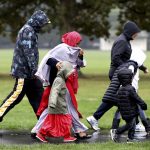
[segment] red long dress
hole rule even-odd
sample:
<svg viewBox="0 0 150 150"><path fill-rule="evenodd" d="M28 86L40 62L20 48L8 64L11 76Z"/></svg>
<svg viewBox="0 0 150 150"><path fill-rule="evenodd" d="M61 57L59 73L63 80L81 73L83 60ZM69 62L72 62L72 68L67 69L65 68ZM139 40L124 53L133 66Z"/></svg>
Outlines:
<svg viewBox="0 0 150 150"><path fill-rule="evenodd" d="M66 138L71 136L71 134L70 130L72 126L72 122L71 115L69 114L48 114L43 124L42 125L41 130L40 128L39 133L43 135L43 136L52 137L62 137ZM74 84L74 77L75 79L74 73L67 78L66 85L69 92L71 96L73 104L77 110L77 103L75 95L74 94L76 90L77 92L76 86L73 86L78 84ZM48 104L48 100L51 88L49 87L47 87L44 92L42 99L42 104L41 102L40 107L38 111L39 115L46 107L47 109ZM79 116L81 117L81 115L79 112Z"/></svg>

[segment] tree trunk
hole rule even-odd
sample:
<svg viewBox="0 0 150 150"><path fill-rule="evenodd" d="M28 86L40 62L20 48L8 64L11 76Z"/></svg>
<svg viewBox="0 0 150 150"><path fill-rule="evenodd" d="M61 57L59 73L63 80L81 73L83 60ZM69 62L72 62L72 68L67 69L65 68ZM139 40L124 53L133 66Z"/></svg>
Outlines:
<svg viewBox="0 0 150 150"><path fill-rule="evenodd" d="M147 50L150 51L150 32L148 32L147 41Z"/></svg>

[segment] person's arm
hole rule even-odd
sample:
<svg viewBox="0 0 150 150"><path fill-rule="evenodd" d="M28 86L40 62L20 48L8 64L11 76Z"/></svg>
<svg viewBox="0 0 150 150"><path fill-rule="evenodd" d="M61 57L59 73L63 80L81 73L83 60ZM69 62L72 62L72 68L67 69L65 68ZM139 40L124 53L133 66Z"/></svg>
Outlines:
<svg viewBox="0 0 150 150"><path fill-rule="evenodd" d="M31 73L31 77L33 77L37 70L39 57L39 53L38 51L37 44L36 40L37 36L30 28L25 28L22 33L20 39L21 46L24 54L24 56L26 59Z"/></svg>
<svg viewBox="0 0 150 150"><path fill-rule="evenodd" d="M60 61L57 61L57 60L53 58L49 58L46 64L50 66L51 67L56 67L56 64Z"/></svg>
<svg viewBox="0 0 150 150"><path fill-rule="evenodd" d="M63 87L63 83L61 78L56 78L54 81L53 85L52 86L51 92L49 98L49 107L54 108L56 107L58 97L62 87Z"/></svg>
<svg viewBox="0 0 150 150"><path fill-rule="evenodd" d="M142 64L139 68L141 70L145 73L148 73L149 72L147 68L147 67Z"/></svg>
<svg viewBox="0 0 150 150"><path fill-rule="evenodd" d="M56 69L59 70L60 70L60 69L62 66L62 62L60 62L57 60L53 58L49 58L46 64L50 66L50 67L55 69L56 71Z"/></svg>
<svg viewBox="0 0 150 150"><path fill-rule="evenodd" d="M86 62L84 58L84 51L81 49L79 53L79 55L77 61L77 68L80 69L80 67L85 67L86 66Z"/></svg>
<svg viewBox="0 0 150 150"><path fill-rule="evenodd" d="M139 97L134 88L131 88L130 91L130 95L133 100L138 104L140 105L143 110L147 110L147 104Z"/></svg>
<svg viewBox="0 0 150 150"><path fill-rule="evenodd" d="M121 58L123 54L126 49L126 42L122 40L122 41L117 42L114 46L113 48L112 55L112 60L113 64L117 67L121 65L122 63L123 65L123 62Z"/></svg>
<svg viewBox="0 0 150 150"><path fill-rule="evenodd" d="M79 55L77 61L77 68L83 67L87 66L84 64L83 55Z"/></svg>

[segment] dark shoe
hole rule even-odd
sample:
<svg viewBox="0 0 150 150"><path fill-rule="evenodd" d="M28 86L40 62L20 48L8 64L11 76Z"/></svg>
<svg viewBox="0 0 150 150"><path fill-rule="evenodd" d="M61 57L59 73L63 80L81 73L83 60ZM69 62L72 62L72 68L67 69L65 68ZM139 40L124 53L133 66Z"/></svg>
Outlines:
<svg viewBox="0 0 150 150"><path fill-rule="evenodd" d="M87 132L85 135L81 136L80 133L76 133L75 136L77 139L87 139L92 137L92 135L88 135Z"/></svg>
<svg viewBox="0 0 150 150"><path fill-rule="evenodd" d="M111 129L110 132L111 139L115 142L118 142L118 134L116 134L117 129L116 131L116 129Z"/></svg>
<svg viewBox="0 0 150 150"><path fill-rule="evenodd" d="M30 135L32 139L36 139L36 133L31 133Z"/></svg>
<svg viewBox="0 0 150 150"><path fill-rule="evenodd" d="M127 138L127 143L132 143L141 142L139 140L135 139L133 139Z"/></svg>
<svg viewBox="0 0 150 150"><path fill-rule="evenodd" d="M0 116L0 122L4 121L3 120L2 116L1 118Z"/></svg>

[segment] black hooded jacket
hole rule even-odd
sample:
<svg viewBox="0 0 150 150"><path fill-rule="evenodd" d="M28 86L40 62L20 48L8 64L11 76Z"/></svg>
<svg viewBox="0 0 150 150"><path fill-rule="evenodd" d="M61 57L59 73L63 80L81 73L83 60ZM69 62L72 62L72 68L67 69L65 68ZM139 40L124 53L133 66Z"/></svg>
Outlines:
<svg viewBox="0 0 150 150"><path fill-rule="evenodd" d="M133 66L134 68L134 76L135 74L136 73L138 68L138 64L134 61L128 60L130 61L128 61L125 63L119 66L115 71L109 86L106 91L102 99L103 102L112 104L117 106L117 100L118 100L116 95L121 83L120 82L118 78L118 72L123 69L127 69L130 67L128 66Z"/></svg>
<svg viewBox="0 0 150 150"><path fill-rule="evenodd" d="M11 73L14 77L19 78L29 78L27 79L33 78L34 75L37 70L38 66L39 57L38 46L38 38L37 34L42 27L46 24L47 24L49 20L45 13L43 11L39 10L40 11L36 11L27 22L21 29L18 34L16 43L14 51L13 60L11 68Z"/></svg>
<svg viewBox="0 0 150 150"><path fill-rule="evenodd" d="M131 70L129 69L120 69L118 73L118 78L120 82L121 86L122 85L119 89L117 93L118 103L118 107L123 119L126 120L132 119L134 117L138 115L138 108L137 104L139 104L140 105L142 109L146 110L147 109L147 105L144 102L138 95L136 92L135 88L131 85L132 80L133 76L133 74Z"/></svg>
<svg viewBox="0 0 150 150"><path fill-rule="evenodd" d="M132 49L130 44L130 40L132 40L132 35L136 33L140 32L140 30L136 24L134 22L128 21L124 26L123 33L119 36L118 37L114 43L111 50L111 63L109 73L109 78L112 79L113 74L117 67L124 63L128 60L129 60L131 55Z"/></svg>

